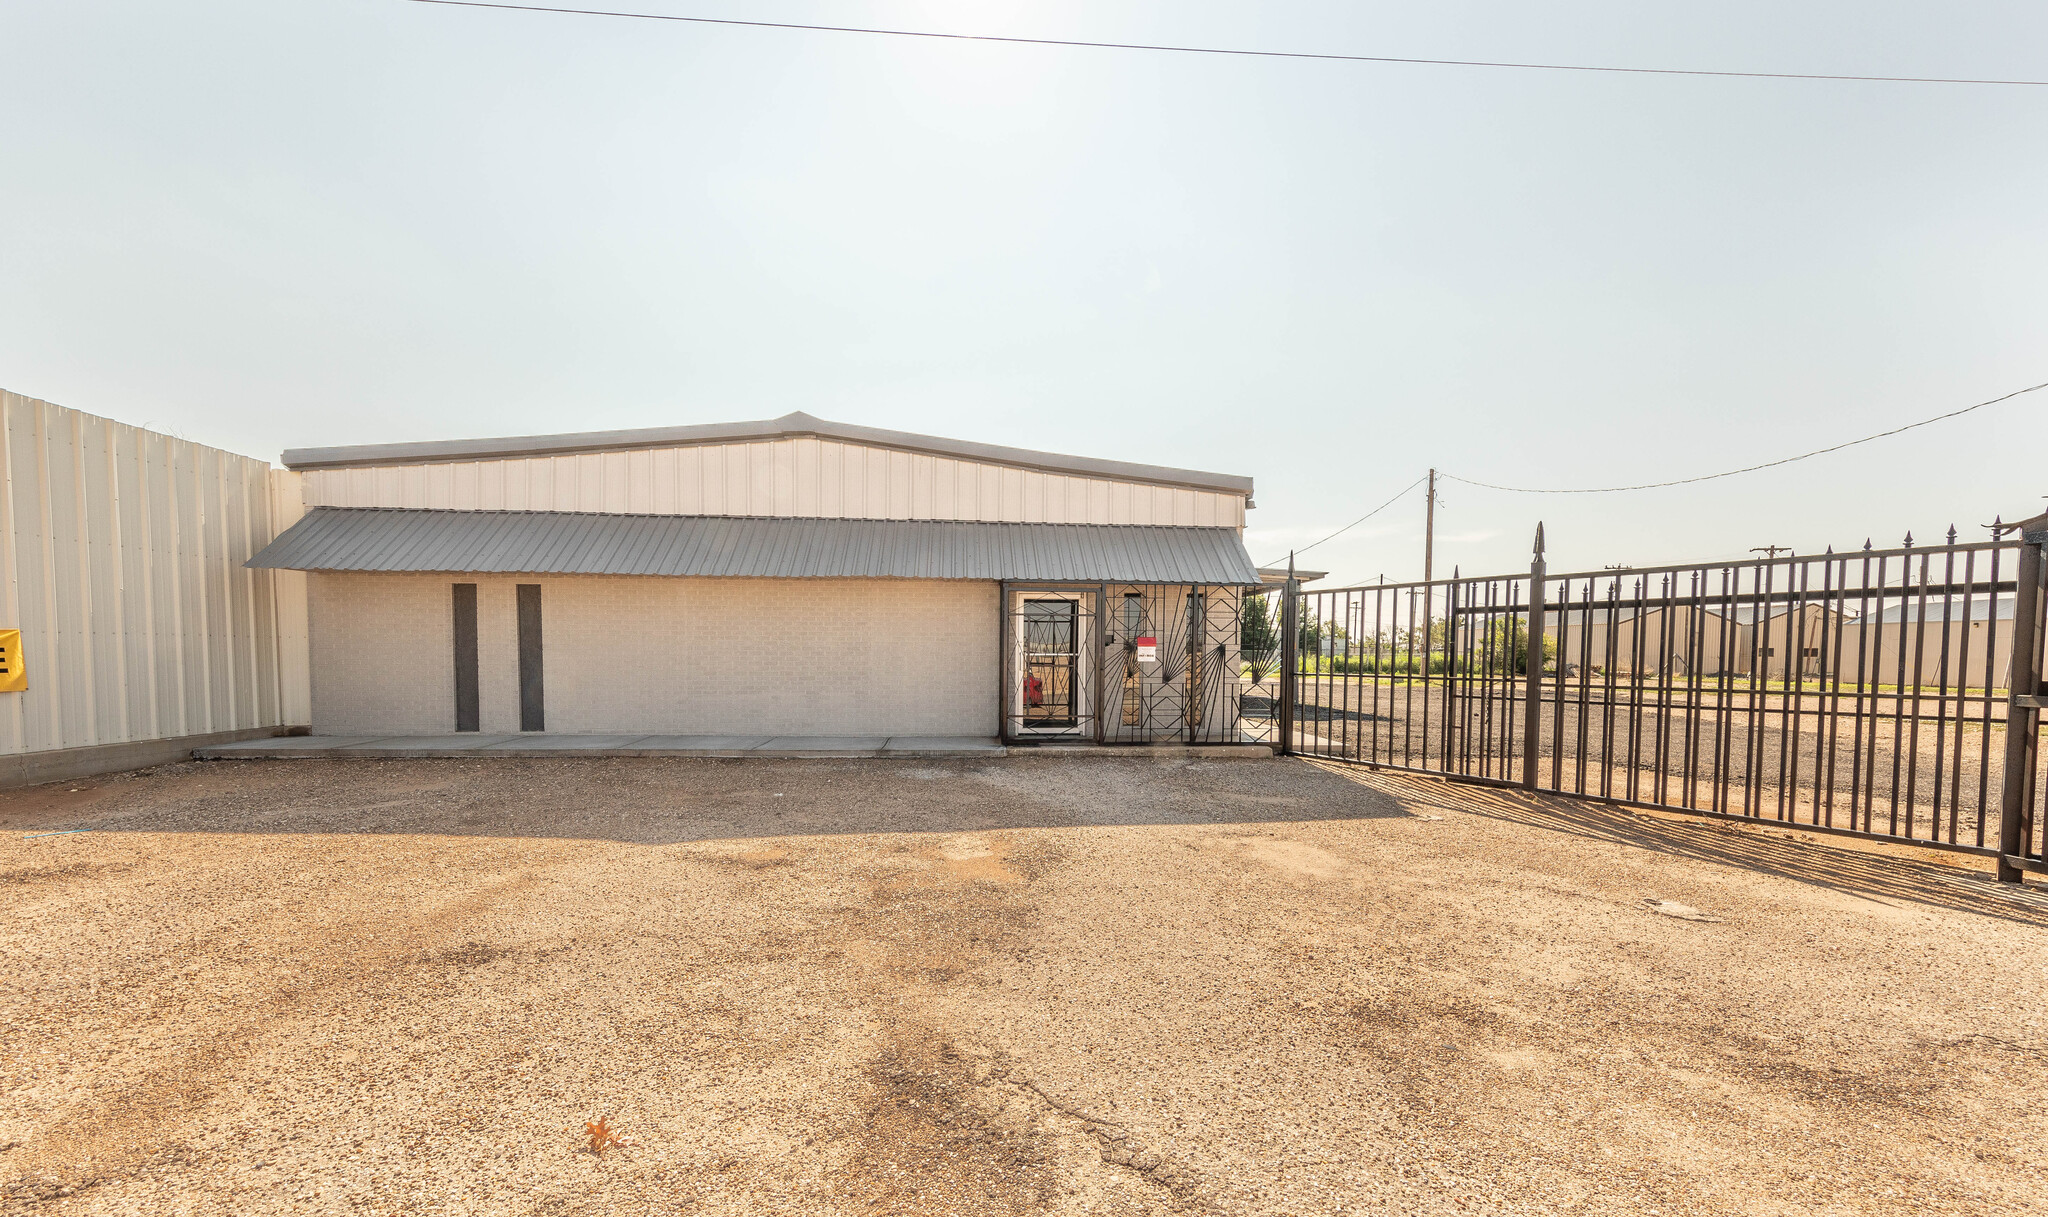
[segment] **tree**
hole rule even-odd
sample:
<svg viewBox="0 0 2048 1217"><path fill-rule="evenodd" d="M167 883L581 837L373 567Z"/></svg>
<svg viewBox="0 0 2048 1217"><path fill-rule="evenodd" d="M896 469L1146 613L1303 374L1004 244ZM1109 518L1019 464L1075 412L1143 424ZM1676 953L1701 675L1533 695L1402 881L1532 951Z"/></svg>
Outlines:
<svg viewBox="0 0 2048 1217"><path fill-rule="evenodd" d="M1508 674L1519 673L1525 670L1528 640L1528 627L1520 616L1509 616L1490 622L1480 643L1460 660L1460 666L1468 670L1487 670ZM1555 662L1557 650L1556 639L1546 636L1543 640L1543 657L1547 667Z"/></svg>
<svg viewBox="0 0 2048 1217"><path fill-rule="evenodd" d="M1240 631L1240 649L1247 674L1254 684L1261 681L1278 666L1280 645L1280 633L1273 619L1269 598L1265 594L1247 594L1243 603Z"/></svg>
<svg viewBox="0 0 2048 1217"><path fill-rule="evenodd" d="M1305 656L1317 656L1335 654L1345 649L1349 642L1348 630L1337 621L1320 618L1311 607L1304 605L1299 609L1296 641L1298 653Z"/></svg>

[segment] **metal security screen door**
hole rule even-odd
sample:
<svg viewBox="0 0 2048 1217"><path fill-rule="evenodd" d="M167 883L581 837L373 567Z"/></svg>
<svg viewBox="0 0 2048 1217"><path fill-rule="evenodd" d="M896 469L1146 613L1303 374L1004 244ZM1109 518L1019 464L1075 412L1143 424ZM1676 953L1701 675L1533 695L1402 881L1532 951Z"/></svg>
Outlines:
<svg viewBox="0 0 2048 1217"><path fill-rule="evenodd" d="M1019 648L1014 712L1017 730L1070 732L1080 726L1083 689L1081 666L1081 605L1074 598L1026 596L1020 607L1017 633Z"/></svg>

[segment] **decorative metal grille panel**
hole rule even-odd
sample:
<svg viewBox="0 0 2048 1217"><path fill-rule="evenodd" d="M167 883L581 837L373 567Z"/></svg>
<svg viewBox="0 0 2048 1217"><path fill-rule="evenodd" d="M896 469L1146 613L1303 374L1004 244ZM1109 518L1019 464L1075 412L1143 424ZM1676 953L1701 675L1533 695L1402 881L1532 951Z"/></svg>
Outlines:
<svg viewBox="0 0 2048 1217"><path fill-rule="evenodd" d="M1279 654L1278 593L1247 586L1191 584L1111 584L1080 587L1008 587L1005 596L1005 736L1015 740L1066 738L1117 744L1278 742ZM1071 653L1065 649L1069 631L1076 644Z"/></svg>

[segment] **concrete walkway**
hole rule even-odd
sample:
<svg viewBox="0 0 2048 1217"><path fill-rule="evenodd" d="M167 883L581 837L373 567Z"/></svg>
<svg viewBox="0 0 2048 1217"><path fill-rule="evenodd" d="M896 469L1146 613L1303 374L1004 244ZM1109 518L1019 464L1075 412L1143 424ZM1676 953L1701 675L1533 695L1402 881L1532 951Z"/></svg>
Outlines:
<svg viewBox="0 0 2048 1217"><path fill-rule="evenodd" d="M225 759L347 757L415 758L578 755L583 756L646 757L674 756L787 758L834 757L1002 756L1006 749L994 739L974 737L906 737L862 736L804 737L658 735L464 734L425 736L289 736L247 741L194 750L197 759Z"/></svg>
<svg viewBox="0 0 2048 1217"><path fill-rule="evenodd" d="M193 750L195 759L426 758L592 756L605 757L751 757L755 758L994 757L1008 755L1141 755L1155 758L1258 759L1273 755L1267 745L1191 745L1110 746L1062 742L1007 747L987 737L784 736L582 735L537 733L518 735L457 734L425 736L283 736L224 744Z"/></svg>

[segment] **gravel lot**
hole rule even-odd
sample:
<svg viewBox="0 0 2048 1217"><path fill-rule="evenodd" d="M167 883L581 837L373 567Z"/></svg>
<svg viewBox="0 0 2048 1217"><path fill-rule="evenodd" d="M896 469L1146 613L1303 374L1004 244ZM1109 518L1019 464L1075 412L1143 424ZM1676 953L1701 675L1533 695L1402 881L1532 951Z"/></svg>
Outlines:
<svg viewBox="0 0 2048 1217"><path fill-rule="evenodd" d="M984 762L572 760L220 762L1 794L0 1212L51 1214L350 1214L2007 1213L2048 1212L2048 898L1987 883L1982 861L1902 848L1855 850L1787 835L1285 762L1025 758ZM604 1113L633 1142L593 1156L578 1133Z"/></svg>
<svg viewBox="0 0 2048 1217"><path fill-rule="evenodd" d="M1581 712L1574 685L1567 687L1560 733L1555 702L1545 704L1538 744L1540 782L1548 787L1561 764L1564 789L1604 792L1627 798L1632 778L1636 800L1741 813L1745 807L1775 818L1782 800L1792 820L1969 844L1996 842L2005 733L2001 722L1988 727L1929 695L1920 724L1889 715L1896 698L1858 719L1853 695L1842 696L1835 714L1823 714L1824 700L1810 693L1801 701L1796 722L1781 712L1785 697L1766 697L1764 713L1719 708L1706 690L1699 708L1659 708L1652 692L1638 708L1622 698L1603 710L1596 700ZM1441 768L1445 710L1442 688L1323 678L1302 681L1297 748L1306 753L1427 769ZM1456 764L1480 776L1497 777L1519 771L1522 702L1508 702L1497 686L1490 697L1462 701Z"/></svg>

